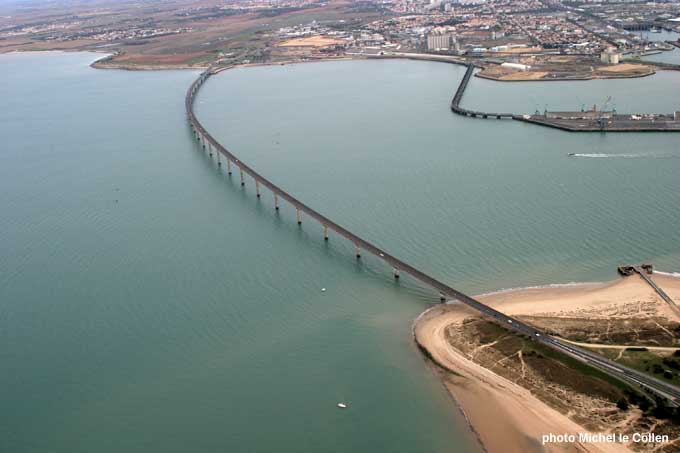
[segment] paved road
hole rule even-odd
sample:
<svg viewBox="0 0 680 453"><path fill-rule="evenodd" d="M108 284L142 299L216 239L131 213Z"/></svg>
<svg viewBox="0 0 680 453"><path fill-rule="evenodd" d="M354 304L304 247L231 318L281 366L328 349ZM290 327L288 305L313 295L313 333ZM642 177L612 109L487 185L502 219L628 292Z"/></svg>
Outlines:
<svg viewBox="0 0 680 453"><path fill-rule="evenodd" d="M285 200L296 209L353 243L360 250L372 254L402 273L406 273L426 286L435 289L443 298L459 301L471 307L487 317L510 329L526 335L545 345L591 365L623 381L635 386L640 386L680 404L680 389L667 383L614 362L599 355L547 335L535 328L518 320L506 315L439 281L390 254L386 251L363 239L305 204L258 173L239 159L210 135L194 114L193 107L195 95L212 72L207 70L192 84L187 92L185 102L188 119L198 139L223 155L243 172L278 196Z"/></svg>

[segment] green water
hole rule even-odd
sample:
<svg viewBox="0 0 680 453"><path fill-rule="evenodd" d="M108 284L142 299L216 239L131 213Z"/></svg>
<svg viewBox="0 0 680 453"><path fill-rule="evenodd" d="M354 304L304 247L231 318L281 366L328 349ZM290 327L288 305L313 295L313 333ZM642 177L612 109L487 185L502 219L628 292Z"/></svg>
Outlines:
<svg viewBox="0 0 680 453"><path fill-rule="evenodd" d="M379 262L366 256L356 264L350 246L334 236L324 245L321 227L304 219L300 229L289 206L275 214L269 193L258 202L251 182L243 189L192 143L183 112L184 92L197 73L189 71L143 73L89 69L92 54L26 54L0 56L0 131L3 137L0 160L0 452L163 452L476 451L472 437L410 339L411 321L437 298L405 277L396 285ZM427 272L470 294L515 286L612 278L616 264L650 259L663 270L680 270L680 239L677 235L680 157L674 134L574 135L519 123L482 121L451 115L447 104L465 68L434 63L403 61L363 61L236 69L208 80L198 97L197 114L218 139L268 177L325 214ZM542 84L485 85L474 79L464 103L477 106L509 105L543 90ZM640 92L662 79L647 78L624 84L617 96ZM603 97L597 84L562 85L586 98ZM644 105L668 108L675 92ZM566 109L574 102L569 91L553 95ZM335 409L338 401L349 402L349 411Z"/></svg>

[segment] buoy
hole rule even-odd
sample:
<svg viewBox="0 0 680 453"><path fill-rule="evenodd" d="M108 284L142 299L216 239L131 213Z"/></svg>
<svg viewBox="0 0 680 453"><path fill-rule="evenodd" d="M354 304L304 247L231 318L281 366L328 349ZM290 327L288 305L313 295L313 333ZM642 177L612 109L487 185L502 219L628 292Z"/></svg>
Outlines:
<svg viewBox="0 0 680 453"><path fill-rule="evenodd" d="M337 404L338 408L344 409L347 408L347 405L343 403L339 403Z"/></svg>

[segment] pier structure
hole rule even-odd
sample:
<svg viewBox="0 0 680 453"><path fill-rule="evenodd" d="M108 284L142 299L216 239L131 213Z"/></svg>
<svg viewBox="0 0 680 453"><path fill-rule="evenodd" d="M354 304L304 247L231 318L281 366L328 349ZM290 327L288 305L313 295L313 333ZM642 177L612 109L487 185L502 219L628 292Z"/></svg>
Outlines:
<svg viewBox="0 0 680 453"><path fill-rule="evenodd" d="M623 276L629 276L635 273L639 274L643 280L645 280L654 290L664 302L666 302L673 311L676 316L680 317L680 308L674 300L660 287L650 277L653 273L653 265L648 263L638 265L623 265L618 267L618 272Z"/></svg>
<svg viewBox="0 0 680 453"><path fill-rule="evenodd" d="M484 304L456 289L419 270L340 225L304 203L268 179L240 160L212 136L199 121L194 112L194 103L197 91L214 72L210 69L200 74L188 89L185 99L185 104L188 121L194 136L201 143L207 142L227 159L228 165L232 164L237 166L241 175L241 184L244 185L244 174L248 176L271 192L274 197L274 208L279 211L279 198L287 202L296 210L297 223L301 224L302 214L318 222L324 229L324 240L328 240L328 232L332 231L352 243L356 251L356 258L360 260L363 251L377 258L393 269L395 280L403 273L438 293L442 302L448 300L460 302L472 308L484 317L493 321L507 329L514 331L544 345L592 366L632 386L638 387L663 399L670 405L676 407L680 406L680 388L656 378L608 359L603 356L553 337L534 327Z"/></svg>

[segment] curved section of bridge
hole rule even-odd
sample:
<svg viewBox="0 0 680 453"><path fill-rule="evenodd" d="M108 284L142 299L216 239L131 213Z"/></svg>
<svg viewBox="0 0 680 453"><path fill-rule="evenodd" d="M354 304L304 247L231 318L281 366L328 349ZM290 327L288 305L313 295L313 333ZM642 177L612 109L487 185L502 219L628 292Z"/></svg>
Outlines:
<svg viewBox="0 0 680 453"><path fill-rule="evenodd" d="M188 120L196 139L212 154L216 150L219 167L221 164L220 155L227 159L228 173L232 174L232 165L238 168L241 185L245 186L245 175L255 181L257 198L261 197L261 185L273 193L275 209L279 210L279 198L284 200L296 209L298 224L301 224L303 214L319 222L324 230L324 239L329 240L329 230L348 240L354 244L356 251L356 258L360 259L362 252L370 253L392 267L396 279L402 273L408 274L416 280L439 293L442 300L450 299L462 302L508 329L527 335L534 340L591 365L629 384L638 386L668 400L673 406L680 402L680 389L657 379L609 360L599 355L547 335L535 328L488 306L411 266L370 242L353 233L296 198L257 172L224 147L205 129L196 116L193 109L196 94L205 81L216 72L207 69L192 84L186 94L185 103Z"/></svg>
<svg viewBox="0 0 680 453"><path fill-rule="evenodd" d="M461 101L468 84L474 72L475 67L473 64L469 64L465 74L458 87L451 102L451 110L455 113L464 116L476 117L485 119L489 118L502 119L513 119L514 115L511 113L495 113L476 111L466 109L460 106Z"/></svg>

